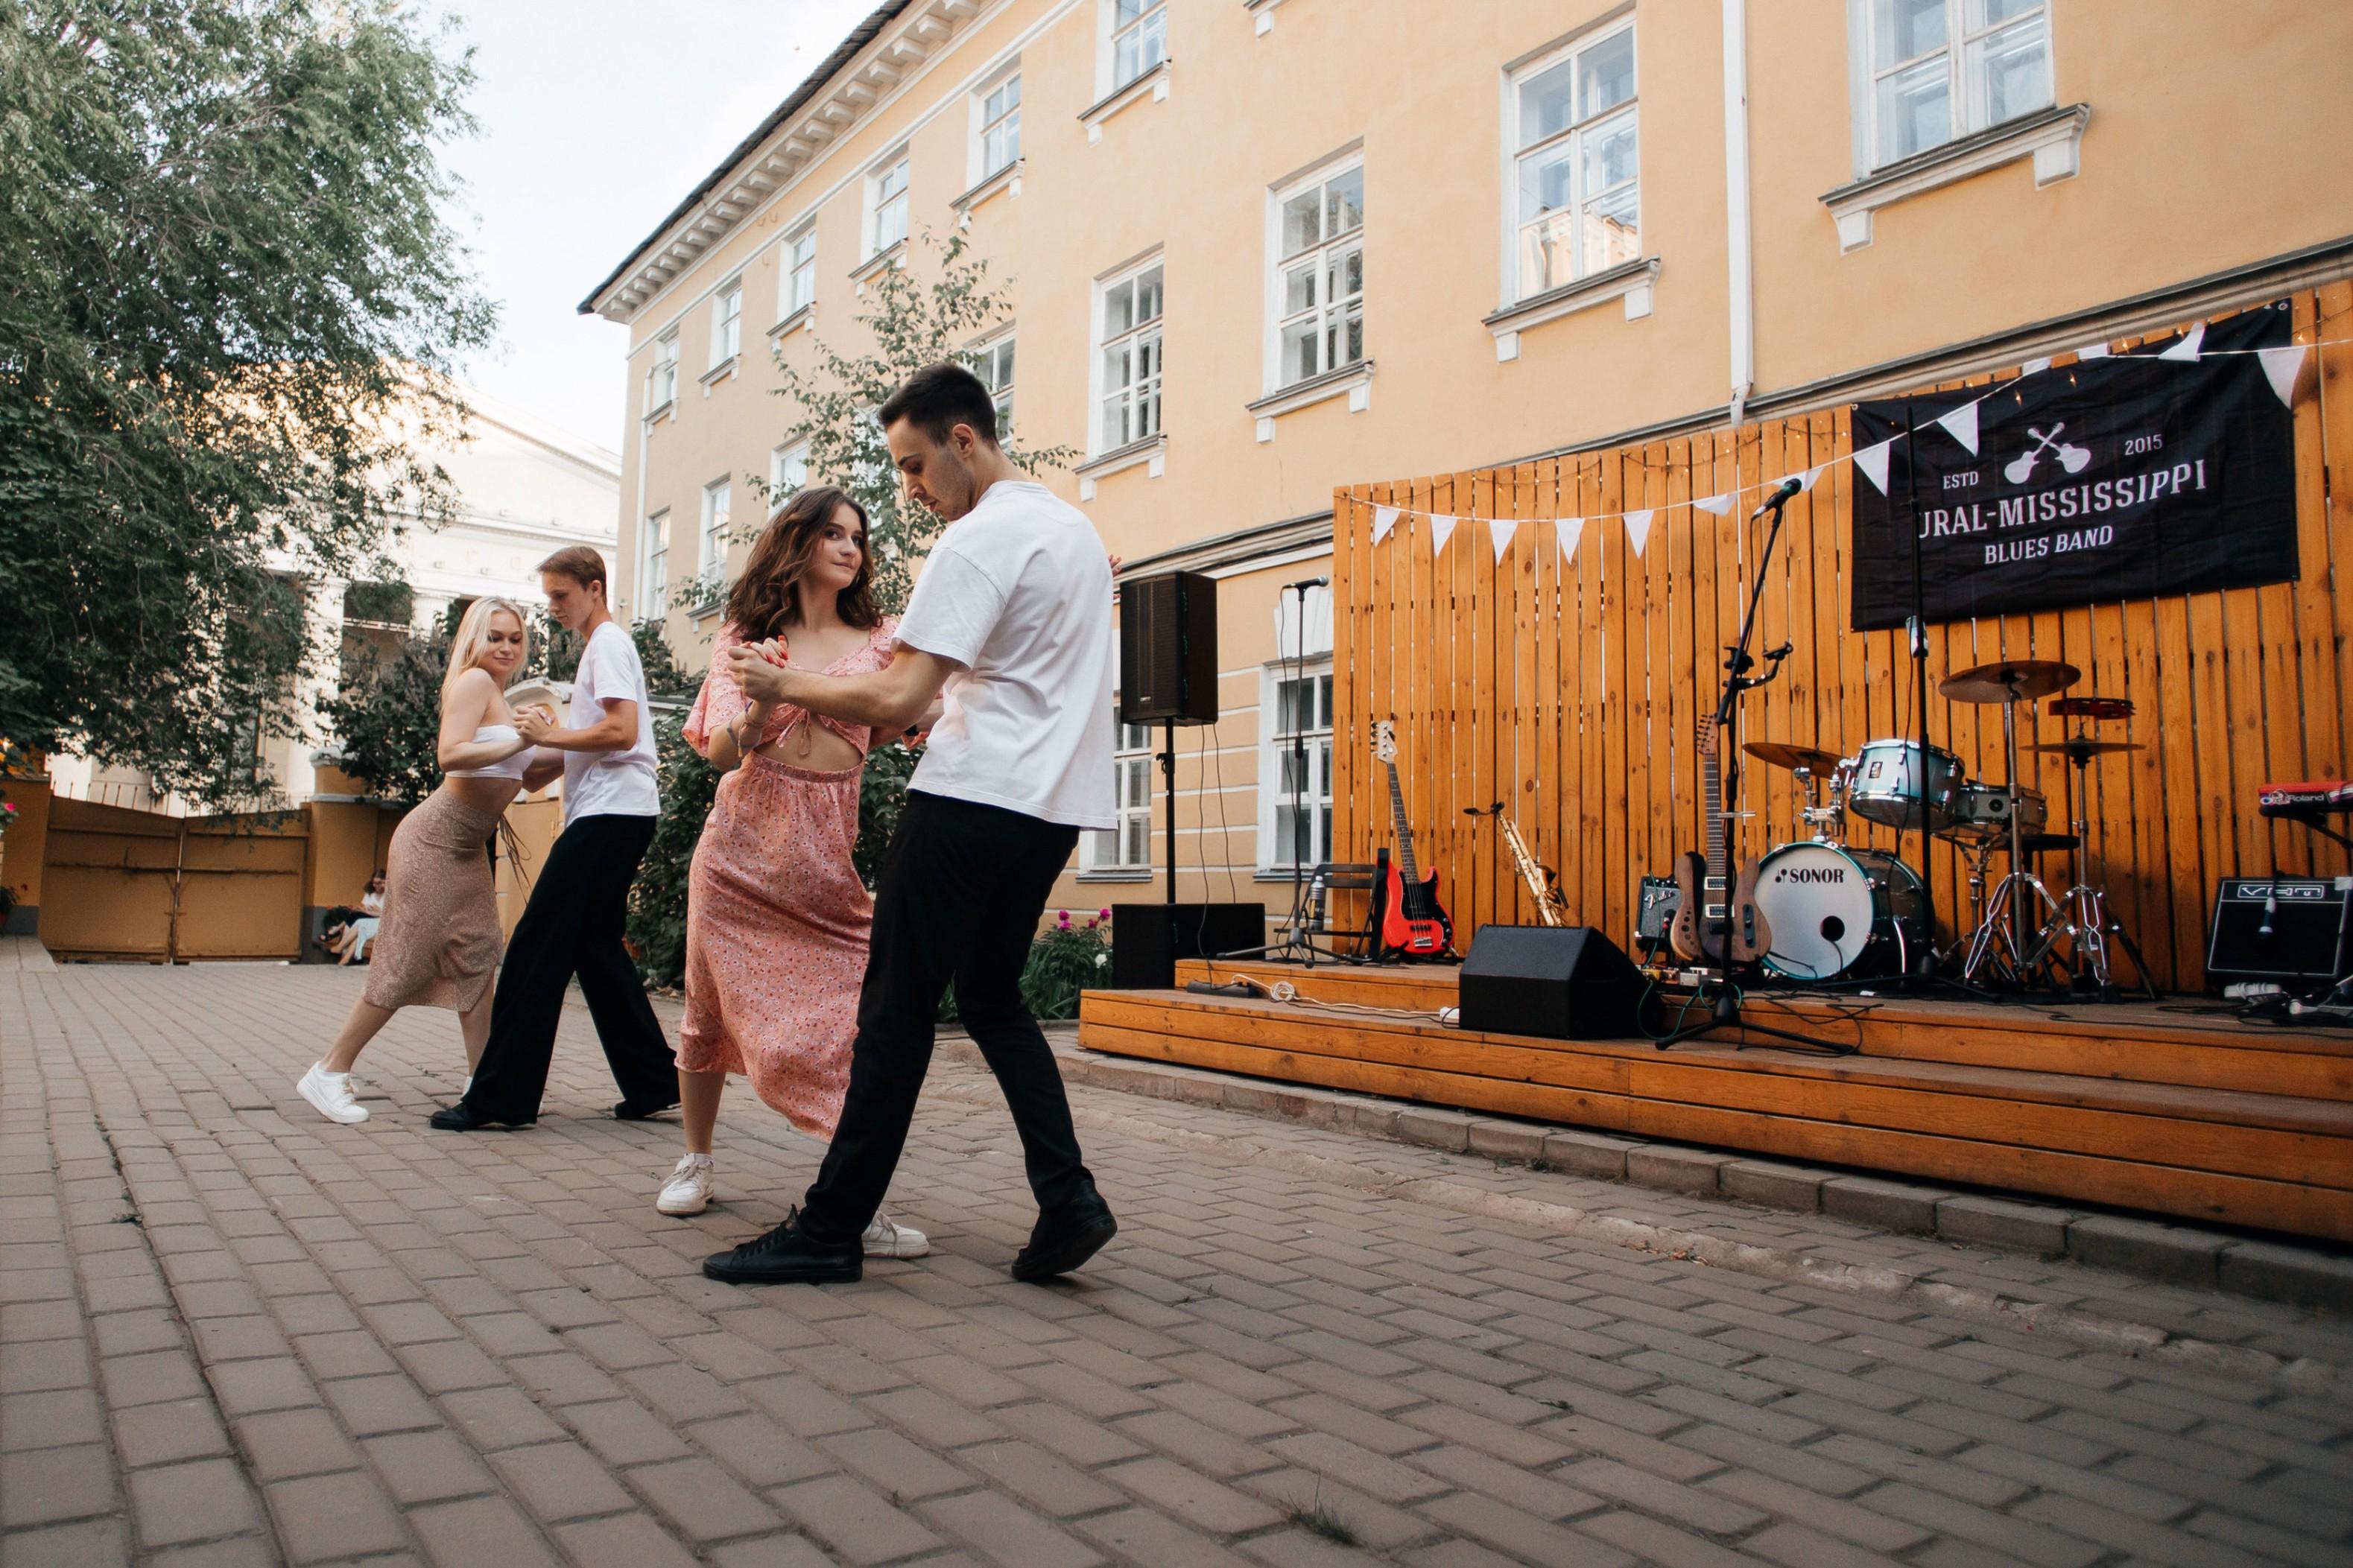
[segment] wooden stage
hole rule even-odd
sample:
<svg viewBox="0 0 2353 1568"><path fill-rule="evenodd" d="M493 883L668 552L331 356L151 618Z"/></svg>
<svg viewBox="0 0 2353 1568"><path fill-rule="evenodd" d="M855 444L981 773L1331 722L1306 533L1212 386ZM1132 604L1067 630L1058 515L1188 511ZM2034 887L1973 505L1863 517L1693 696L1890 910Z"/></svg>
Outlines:
<svg viewBox="0 0 2353 1568"><path fill-rule="evenodd" d="M1430 1016L1455 1002L1455 970L1439 965L1373 969L1192 962L1179 964L1178 982L1246 975L1297 987L1296 1002L1169 992L1087 992L1079 1043L1094 1050L1640 1136L1672 1140L2353 1243L2353 1029L2284 1029L2198 1013L2199 1003L2062 1006L1752 994L1752 1018L1861 1047L1856 1056L1827 1058L1768 1043L1743 1049L1730 1031L1661 1052L1646 1040L1580 1042L1467 1033Z"/></svg>

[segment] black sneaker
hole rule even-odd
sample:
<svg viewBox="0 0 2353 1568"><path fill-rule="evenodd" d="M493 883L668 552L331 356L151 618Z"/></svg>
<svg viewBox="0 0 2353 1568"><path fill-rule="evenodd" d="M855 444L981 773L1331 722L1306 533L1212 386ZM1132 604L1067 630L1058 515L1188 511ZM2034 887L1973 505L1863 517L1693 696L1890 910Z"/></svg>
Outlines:
<svg viewBox="0 0 2353 1568"><path fill-rule="evenodd" d="M484 1130L514 1130L532 1125L535 1118L518 1121L508 1121L482 1115L463 1100L455 1104L434 1112L428 1120L431 1128L443 1131L468 1131Z"/></svg>
<svg viewBox="0 0 2353 1568"><path fill-rule="evenodd" d="M862 1247L857 1239L838 1246L816 1241L798 1231L797 1207L775 1229L733 1249L706 1258L702 1269L708 1279L733 1284L856 1282L862 1278Z"/></svg>
<svg viewBox="0 0 2353 1568"><path fill-rule="evenodd" d="M676 1100L662 1101L641 1101L624 1100L614 1106L612 1113L616 1121L648 1121L669 1110L678 1109L680 1102Z"/></svg>
<svg viewBox="0 0 2353 1568"><path fill-rule="evenodd" d="M1067 1273L1081 1267L1117 1234L1117 1221L1091 1182L1080 1195L1051 1213L1040 1215L1029 1240L1010 1267L1011 1278L1022 1281L1037 1281Z"/></svg>

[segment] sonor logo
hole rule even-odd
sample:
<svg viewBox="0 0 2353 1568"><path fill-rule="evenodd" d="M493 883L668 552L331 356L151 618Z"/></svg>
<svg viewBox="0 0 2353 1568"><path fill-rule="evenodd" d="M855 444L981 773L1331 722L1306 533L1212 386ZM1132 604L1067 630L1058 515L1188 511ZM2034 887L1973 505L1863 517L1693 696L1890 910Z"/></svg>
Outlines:
<svg viewBox="0 0 2353 1568"><path fill-rule="evenodd" d="M1826 868L1785 869L1777 876L1776 880L1813 884L1843 883L1848 874L1843 867Z"/></svg>

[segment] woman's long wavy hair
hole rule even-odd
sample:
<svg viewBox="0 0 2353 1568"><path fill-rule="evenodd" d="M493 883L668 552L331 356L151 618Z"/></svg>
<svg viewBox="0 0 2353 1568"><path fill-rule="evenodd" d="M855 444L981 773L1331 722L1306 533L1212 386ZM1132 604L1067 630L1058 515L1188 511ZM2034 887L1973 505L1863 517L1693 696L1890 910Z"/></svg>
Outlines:
<svg viewBox="0 0 2353 1568"><path fill-rule="evenodd" d="M837 595L837 611L848 626L871 630L881 619L871 595L871 558L867 537L869 520L866 510L842 489L828 485L802 489L773 513L753 550L744 571L729 593L724 615L745 641L757 642L783 635L788 623L800 613L800 584L811 566L822 531L838 507L848 505L857 514L861 561L857 576Z"/></svg>

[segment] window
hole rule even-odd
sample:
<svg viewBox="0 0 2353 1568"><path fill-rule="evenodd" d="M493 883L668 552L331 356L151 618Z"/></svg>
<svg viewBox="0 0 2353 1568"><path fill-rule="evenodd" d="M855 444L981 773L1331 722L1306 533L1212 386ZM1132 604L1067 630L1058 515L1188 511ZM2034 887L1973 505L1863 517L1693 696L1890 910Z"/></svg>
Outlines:
<svg viewBox="0 0 2353 1568"><path fill-rule="evenodd" d="M732 483L723 478L705 486L702 501L702 533L697 563L698 575L705 575L724 568L727 546L727 536L732 500Z"/></svg>
<svg viewBox="0 0 2353 1568"><path fill-rule="evenodd" d="M1276 303L1276 386L1289 385L1363 360L1364 181L1362 164L1321 175L1276 197L1276 253L1272 283Z"/></svg>
<svg viewBox="0 0 2353 1568"><path fill-rule="evenodd" d="M1166 0L1111 0L1109 17L1112 66L1112 90L1116 91L1163 63L1166 58Z"/></svg>
<svg viewBox="0 0 2353 1568"><path fill-rule="evenodd" d="M1261 767L1261 867L1288 870L1295 862L1312 867L1330 858L1332 826L1332 724L1333 677L1328 658L1301 665L1295 662L1268 668L1263 676L1261 712L1268 715Z"/></svg>
<svg viewBox="0 0 2353 1568"><path fill-rule="evenodd" d="M678 376L679 342L676 331L670 331L656 340L652 364L648 374L647 414L650 415L675 402Z"/></svg>
<svg viewBox="0 0 2353 1568"><path fill-rule="evenodd" d="M1102 289L1099 320L1100 366L1099 395L1101 415L1096 452L1107 452L1147 438L1160 432L1162 369L1163 266L1156 261Z"/></svg>
<svg viewBox="0 0 2353 1568"><path fill-rule="evenodd" d="M734 359L739 353L743 291L741 277L723 284L716 295L712 318L711 363L714 370Z"/></svg>
<svg viewBox="0 0 2353 1568"><path fill-rule="evenodd" d="M1866 36L1867 82L1858 71L1857 124L1868 128L1863 139L1869 168L1890 163L2051 105L2053 91L2049 55L2049 19L2047 0L1855 0Z"/></svg>
<svg viewBox="0 0 2353 1568"><path fill-rule="evenodd" d="M1152 737L1148 726L1118 722L1114 718L1114 788L1117 826L1111 829L1091 830L1086 836L1082 870L1146 869L1150 868Z"/></svg>
<svg viewBox="0 0 2353 1568"><path fill-rule="evenodd" d="M771 453L769 502L771 509L807 485L808 475L808 447L807 441L797 441L776 447Z"/></svg>
<svg viewBox="0 0 2353 1568"><path fill-rule="evenodd" d="M814 304L816 282L816 231L813 224L785 242L780 261L779 321L787 319Z"/></svg>
<svg viewBox="0 0 2353 1568"><path fill-rule="evenodd" d="M668 609L668 562L670 514L666 508L647 519L644 539L644 567L638 617L661 616Z"/></svg>
<svg viewBox="0 0 2353 1568"><path fill-rule="evenodd" d="M1516 227L1513 269L1516 299L1529 298L1640 257L1634 29L1628 26L1542 58L1513 77L1510 107L1514 148L1510 174Z"/></svg>
<svg viewBox="0 0 2353 1568"><path fill-rule="evenodd" d="M869 247L869 257L877 255L906 240L908 230L908 205L909 160L903 153L869 178L871 241Z"/></svg>
<svg viewBox="0 0 2353 1568"><path fill-rule="evenodd" d="M980 178L985 179L1010 166L1020 157L1020 121L1021 78L1017 72L984 94L980 110Z"/></svg>
<svg viewBox="0 0 2353 1568"><path fill-rule="evenodd" d="M990 392L997 418L1000 438L1009 430L1013 414L1014 386L1015 338L1008 333L975 352L970 360L970 367Z"/></svg>

